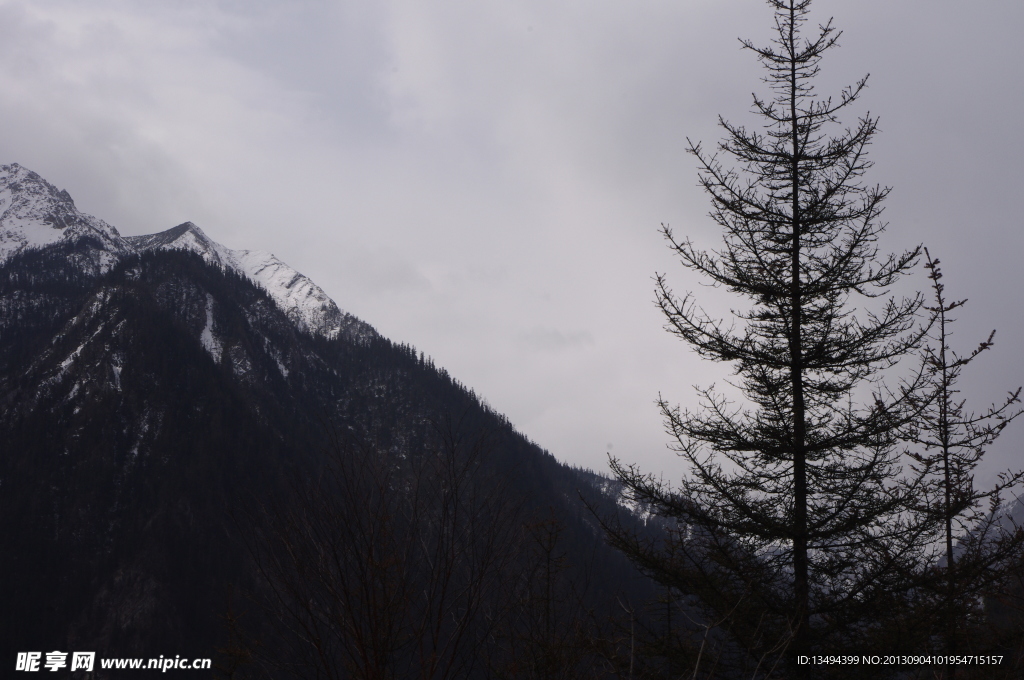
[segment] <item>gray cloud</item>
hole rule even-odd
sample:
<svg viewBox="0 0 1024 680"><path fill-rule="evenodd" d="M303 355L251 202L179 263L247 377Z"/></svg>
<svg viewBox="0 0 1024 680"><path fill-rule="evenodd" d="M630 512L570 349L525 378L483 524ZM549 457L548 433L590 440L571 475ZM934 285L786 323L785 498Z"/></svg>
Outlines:
<svg viewBox="0 0 1024 680"><path fill-rule="evenodd" d="M573 350L595 345L592 334L588 331L563 332L553 328L535 328L516 336L522 347L531 350L559 352L565 350Z"/></svg>

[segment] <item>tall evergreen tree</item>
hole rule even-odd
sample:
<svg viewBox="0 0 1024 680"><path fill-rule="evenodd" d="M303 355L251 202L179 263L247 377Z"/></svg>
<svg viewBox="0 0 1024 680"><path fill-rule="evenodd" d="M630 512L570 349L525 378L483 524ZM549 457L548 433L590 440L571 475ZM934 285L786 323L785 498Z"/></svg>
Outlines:
<svg viewBox="0 0 1024 680"><path fill-rule="evenodd" d="M869 114L845 129L837 118L864 92L866 77L833 98L817 97L813 85L823 54L837 45L840 34L829 21L807 39L802 34L812 0L767 0L775 15L775 37L767 47L741 41L763 64L771 97L754 96L753 109L764 125L760 131L719 119L726 136L714 153L691 141L690 152L699 160L700 184L711 198L711 217L724 231L724 246L709 252L662 229L684 266L747 300L750 306L728 322L707 314L690 294L677 298L662 275L657 276L657 301L672 331L705 358L734 365L742 404L711 388L700 390L702 408L692 412L659 401L677 452L688 463L689 473L677 489L613 459L612 468L635 501L677 521L678 530L658 546L611 528L611 539L645 571L684 596L682 602L730 633L717 654L718 669L731 660L770 675L773 667L791 677L811 676L810 666L794 664L796 656L847 649L871 633L877 605L900 594L902 573L919 554L926 532L904 509L921 487L900 468L899 430L912 415L915 379L901 381L899 389L885 389L880 375L919 344L923 335L916 322L922 298L896 299L887 290L918 261L919 249L888 256L879 255L877 242L886 225L879 220L889 188L864 183L868 148L879 127Z"/></svg>

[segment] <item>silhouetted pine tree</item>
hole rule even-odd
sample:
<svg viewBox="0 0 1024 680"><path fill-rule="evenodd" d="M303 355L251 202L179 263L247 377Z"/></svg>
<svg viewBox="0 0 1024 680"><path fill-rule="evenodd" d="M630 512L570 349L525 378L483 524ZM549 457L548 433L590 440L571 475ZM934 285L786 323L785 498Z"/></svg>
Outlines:
<svg viewBox="0 0 1024 680"><path fill-rule="evenodd" d="M712 200L711 218L725 231L723 248L708 252L662 228L684 266L750 302L732 321L720 321L700 308L691 294L676 298L662 275L657 276L657 299L671 330L707 359L733 364L744 404L710 388L700 390L702 409L692 412L659 402L677 451L691 470L677 489L613 459L612 467L633 500L677 521L678 530L657 545L611 527L611 539L643 569L681 596L679 600L698 624L715 623L715 651L704 650L702 663L758 676L808 677L816 672L793 662L796 656L868 646L881 607L896 604L908 587L901 574L917 565L926 527L905 510L923 487L900 468L899 436L914 408L911 397L919 378L903 381L899 390L886 390L879 375L920 344L923 332L915 325L922 298L895 299L886 292L918 259L919 249L888 256L879 256L877 242L885 226L879 219L889 188L865 184L866 152L877 130L877 119L866 115L850 128L841 128L837 115L859 99L866 77L833 99L817 97L812 86L823 54L836 45L840 34L829 21L809 40L801 36L811 0L768 0L775 13L776 36L767 48L743 41L765 66L771 98L754 97L754 112L761 118L764 130L753 130L719 119L726 134L716 153L690 143L700 166L700 183ZM899 639L889 637L887 650L894 651Z"/></svg>
<svg viewBox="0 0 1024 680"><path fill-rule="evenodd" d="M927 381L927 406L921 414L909 439L924 447L922 452L912 454L922 469L932 475L932 494L926 511L932 516L939 546L925 575L933 595L943 653L953 655L971 650L975 654L993 638L980 633L982 597L1005 577L1024 546L1024 532L1007 520L1005 495L1024 479L1024 472L1003 472L993 488L977 489L973 475L986 450L1022 411L1019 407L1021 388L1009 393L1003 401L978 414L968 410L956 387L962 370L993 344L994 331L970 353L962 356L950 347L950 325L956 320L950 315L967 301L946 299L939 262L926 251L926 265L932 285L934 305L925 307L934 317L929 345L923 349ZM946 666L946 677L952 677L952 667Z"/></svg>

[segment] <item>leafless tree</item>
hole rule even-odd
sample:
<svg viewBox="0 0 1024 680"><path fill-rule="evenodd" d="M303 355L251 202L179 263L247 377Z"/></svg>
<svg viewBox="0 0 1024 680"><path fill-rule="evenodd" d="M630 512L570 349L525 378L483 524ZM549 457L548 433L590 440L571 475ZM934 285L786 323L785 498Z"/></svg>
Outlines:
<svg viewBox="0 0 1024 680"><path fill-rule="evenodd" d="M570 555L562 542L563 524L550 515L527 522L522 529L522 550L519 573L507 583L509 598L504 621L497 637L497 648L492 668L496 677L505 680L550 680L605 677L609 669L602 656L598 641L600 628L590 605L594 598L586 574L586 568L574 569L573 561L587 560L585 555Z"/></svg>
<svg viewBox="0 0 1024 680"><path fill-rule="evenodd" d="M457 425L445 420L417 447L372 443L350 436L336 436L328 453L329 462L318 476L296 485L292 497L262 505L248 544L265 591L264 608L275 620L275 644L256 649L264 667L278 678L282 673L335 680L449 679L474 677L482 670L482 648L492 635L503 588L518 549L519 509L500 482L486 475L481 464L488 451L485 437L466 436Z"/></svg>

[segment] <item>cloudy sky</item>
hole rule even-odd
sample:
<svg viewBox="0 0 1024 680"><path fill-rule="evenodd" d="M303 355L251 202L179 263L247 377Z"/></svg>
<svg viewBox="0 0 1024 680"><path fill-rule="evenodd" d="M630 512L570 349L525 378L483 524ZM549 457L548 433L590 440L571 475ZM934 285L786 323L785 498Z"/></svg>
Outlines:
<svg viewBox="0 0 1024 680"><path fill-rule="evenodd" d="M607 451L652 470L678 475L654 402L659 393L685 406L695 404L692 386L723 380L728 369L705 363L665 332L653 302L653 273L667 271L677 291L701 290L699 281L675 264L657 232L661 222L709 247L718 242L685 140L717 141L716 116L750 123L750 92L761 89L759 67L736 38L768 39L772 12L761 0L179 0L0 0L0 163L18 162L70 192L79 206L129 235L156 232L190 219L227 247L269 250L319 283L338 303L394 340L411 343L476 391L531 438L567 462L603 470ZM1018 202L1023 191L1024 4L1017 0L912 3L887 0L818 0L814 18L843 28L842 46L825 63L819 87L831 92L869 72L870 86L857 112L882 116L870 181L893 186L883 249L900 250L924 242L943 261L949 294L970 299L957 327L956 342L965 349L998 327L997 347L975 365L963 386L980 407L1024 381L1024 326L1020 298L1024 227ZM994 446L992 467L1024 464L1024 421Z"/></svg>

